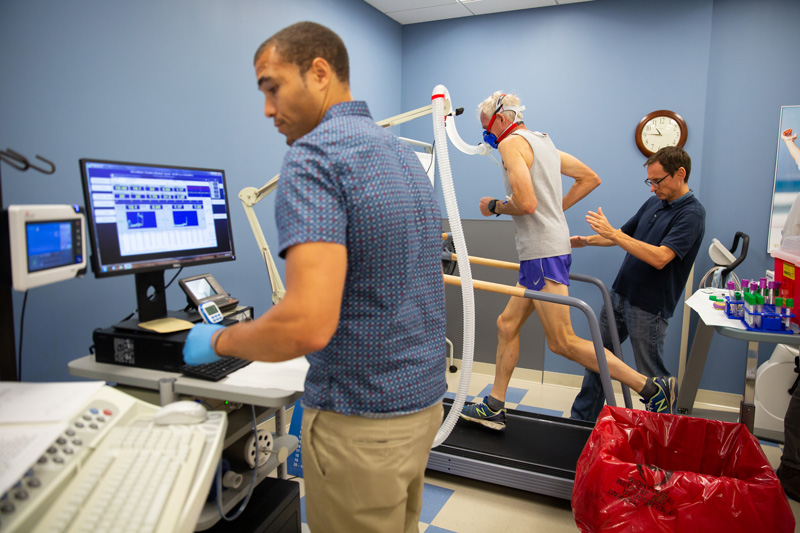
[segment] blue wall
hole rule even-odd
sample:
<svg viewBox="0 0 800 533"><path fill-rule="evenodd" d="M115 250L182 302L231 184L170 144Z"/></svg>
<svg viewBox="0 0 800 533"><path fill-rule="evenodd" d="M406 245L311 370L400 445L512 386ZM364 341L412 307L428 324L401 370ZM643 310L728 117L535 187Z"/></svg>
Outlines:
<svg viewBox="0 0 800 533"><path fill-rule="evenodd" d="M707 126L703 140L702 200L709 214L706 228L707 242L713 235L729 245L736 230L747 232L751 237L749 258L737 269L741 277L754 277L765 270L774 268L774 262L766 252L778 142L781 105L800 105L800 71L797 67L798 48L795 37L800 27L800 3L792 0L772 0L764 2L750 2L743 0L717 0L714 4L714 14L710 37L711 42L705 122ZM745 365L743 343L717 335L714 339L701 387L741 393ZM761 345L760 361L767 359L775 345ZM698 263L702 273L712 266L706 254L704 264Z"/></svg>
<svg viewBox="0 0 800 533"><path fill-rule="evenodd" d="M585 3L406 26L403 30L403 109L423 106L437 82L446 85L456 105L467 109L458 124L460 134L471 144L480 141L480 128L474 109L493 90L515 91L524 99L526 126L550 133L559 148L578 157L596 170L603 180L601 187L566 213L572 234L592 234L583 216L600 205L614 226L622 225L651 194L645 184L644 158L634 144L633 132L640 118L654 109L671 109L682 115L690 127L686 149L694 160L689 184L708 211L706 238L697 262L695 283L713 266L705 251L713 236L730 246L738 229L751 235L750 254L737 273L752 278L772 266L766 250L780 106L798 103L800 76L796 67L796 46L789 45L800 21L800 3L789 0L772 0L758 3L732 0L601 0ZM504 196L499 169L486 158L469 157L451 150L459 207L463 218L481 218L477 205L482 196ZM745 345L719 336L714 341L700 387L741 394L743 387ZM573 253L573 271L594 275L611 285L624 254L617 248L587 248ZM677 374L682 314L680 307L671 321L665 356L668 368ZM545 370L582 373L580 366L548 353ZM570 292L599 310L600 301L594 289L573 284ZM429 139L428 124L409 124L403 134ZM572 321L578 334L588 336L585 317L573 310ZM772 352L772 346L762 347L762 360ZM625 358L632 362L632 354L626 344ZM744 192L733 197L722 191ZM565 188L573 182L565 177Z"/></svg>
<svg viewBox="0 0 800 533"><path fill-rule="evenodd" d="M258 92L252 64L254 52L262 41L281 28L300 20L317 20L338 32L349 47L352 68L351 83L354 96L368 101L376 118L400 113L401 26L360 0L227 1L189 0L110 2L103 0L13 0L0 3L0 72L0 148L11 148L32 158L38 153L56 163L57 172L50 176L31 171L23 173L3 164L3 203L83 203L77 159L87 157L225 169L229 186L237 262L184 269L181 278L211 271L228 291L263 314L271 302L265 266L236 194L246 186L260 186L279 171L286 144L263 113L263 96ZM30 290L24 324L23 379L38 381L69 379L66 362L88 353L94 328L111 326L136 308L133 276L99 279L90 274L83 278ZM276 244L271 198L259 204L257 211L269 243ZM183 308L186 299L176 283L168 291L169 309ZM22 295L15 292L15 323L19 329ZM167 281L177 271L167 271Z"/></svg>
<svg viewBox="0 0 800 533"><path fill-rule="evenodd" d="M650 194L644 180L643 158L633 143L633 128L648 111L664 108L679 112L689 124L688 150L694 161L690 184L708 211L705 249L713 236L729 245L737 229L751 234L750 254L738 273L749 278L772 266L766 248L780 106L799 104L800 74L792 41L800 21L800 3L792 0L607 0L405 26L401 26L360 0L229 1L191 0L112 2L97 0L14 0L1 3L0 76L0 149L10 147L31 157L38 153L55 161L59 170L52 177L2 166L4 203L82 203L77 159L90 157L225 168L231 191L263 183L278 171L286 146L263 113L252 70L252 55L259 42L282 27L303 18L322 22L341 34L350 49L353 95L369 102L376 120L428 104L434 85L446 84L456 104L467 109L457 124L464 139L476 144L480 133L474 106L493 90L517 91L527 104L526 121L531 128L549 132L559 148L575 155L599 172L604 184L567 213L572 233L589 234L584 211L602 206L614 225L621 225ZM97 280L91 276L30 291L25 320L25 379L42 381L69 379L65 362L88 352L92 328L111 324L135 308L132 277ZM263 311L269 306L269 291L263 264L242 210L233 202L237 262L185 270L182 277L210 271L234 294ZM482 195L502 195L499 169L487 158L468 157L450 150L462 217L480 218L476 204ZM740 394L744 369L744 344L716 337L701 387ZM574 256L574 269L611 283L623 256L617 249L581 249ZM667 366L677 373L681 309L672 320L667 346ZM431 140L429 120L418 120L400 127L399 134ZM258 209L268 242L275 245L270 199ZM580 367L555 356L546 357L547 370L580 373ZM575 286L572 293L599 309L599 299L593 290ZM167 293L171 308L181 307L185 298L175 286ZM695 271L698 278L713 265L702 249ZM572 319L579 334L589 334L577 312ZM17 327L23 298L15 293Z"/></svg>

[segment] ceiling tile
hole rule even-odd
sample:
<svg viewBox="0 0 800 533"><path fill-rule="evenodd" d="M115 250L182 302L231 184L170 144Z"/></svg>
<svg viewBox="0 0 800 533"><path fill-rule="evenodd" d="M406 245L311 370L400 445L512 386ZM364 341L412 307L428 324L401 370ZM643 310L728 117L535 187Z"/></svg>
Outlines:
<svg viewBox="0 0 800 533"><path fill-rule="evenodd" d="M458 0L371 0L365 0L366 2L384 13L416 9L446 5L458 4Z"/></svg>
<svg viewBox="0 0 800 533"><path fill-rule="evenodd" d="M473 13L477 15L516 10L543 7L556 5L556 0L475 0L464 2L465 6Z"/></svg>
<svg viewBox="0 0 800 533"><path fill-rule="evenodd" d="M363 0L401 24L409 24L469 16L557 5L590 1L593 0Z"/></svg>
<svg viewBox="0 0 800 533"><path fill-rule="evenodd" d="M385 14L402 24L410 24L470 16L473 14L460 4L456 3L451 5L446 5L400 11L388 12Z"/></svg>

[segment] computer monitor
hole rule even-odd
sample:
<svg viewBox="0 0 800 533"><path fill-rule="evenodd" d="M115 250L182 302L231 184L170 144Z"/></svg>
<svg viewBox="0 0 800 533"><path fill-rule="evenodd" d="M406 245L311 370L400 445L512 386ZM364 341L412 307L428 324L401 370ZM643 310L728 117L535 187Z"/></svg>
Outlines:
<svg viewBox="0 0 800 533"><path fill-rule="evenodd" d="M13 205L8 207L8 253L12 287L16 290L22 291L82 275L86 271L85 228L85 218L77 206L65 205Z"/></svg>
<svg viewBox="0 0 800 533"><path fill-rule="evenodd" d="M164 269L235 260L235 255L224 170L111 161L83 158L80 164L90 238L92 270L97 278L129 274L135 275L139 322L168 316L164 286Z"/></svg>

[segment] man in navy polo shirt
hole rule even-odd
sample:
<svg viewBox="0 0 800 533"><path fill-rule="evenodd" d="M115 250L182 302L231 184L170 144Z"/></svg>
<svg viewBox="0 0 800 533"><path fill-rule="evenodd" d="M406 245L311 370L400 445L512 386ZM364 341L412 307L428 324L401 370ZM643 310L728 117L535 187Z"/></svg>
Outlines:
<svg viewBox="0 0 800 533"><path fill-rule="evenodd" d="M620 341L630 338L638 371L649 377L670 375L663 362L663 350L667 326L686 283L704 234L705 210L687 185L692 161L682 148L666 147L658 151L645 162L648 178L644 181L655 195L646 201L634 216L619 229L613 228L600 207L596 212L589 211L586 218L596 235L571 237L572 248L588 246L619 246L627 252L611 291L612 304ZM581 390L573 404L571 418L594 421L605 403L598 373L586 370ZM605 348L611 349L609 321L604 308L599 319Z"/></svg>

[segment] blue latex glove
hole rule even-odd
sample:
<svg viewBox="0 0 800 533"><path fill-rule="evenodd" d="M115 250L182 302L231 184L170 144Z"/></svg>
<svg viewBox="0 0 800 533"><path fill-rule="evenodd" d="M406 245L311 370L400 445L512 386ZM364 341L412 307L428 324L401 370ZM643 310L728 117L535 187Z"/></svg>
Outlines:
<svg viewBox="0 0 800 533"><path fill-rule="evenodd" d="M212 337L216 331L224 328L225 326L201 323L194 326L190 331L186 339L183 350L184 362L189 365L199 365L214 362L220 359L213 351L211 345L211 341Z"/></svg>

